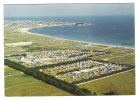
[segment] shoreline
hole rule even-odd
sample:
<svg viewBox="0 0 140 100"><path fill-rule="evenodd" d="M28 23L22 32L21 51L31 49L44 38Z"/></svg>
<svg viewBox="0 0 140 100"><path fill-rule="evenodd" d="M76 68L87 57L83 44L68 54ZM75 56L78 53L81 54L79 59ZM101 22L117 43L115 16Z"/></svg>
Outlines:
<svg viewBox="0 0 140 100"><path fill-rule="evenodd" d="M41 34L33 33L28 31L28 30L33 29L35 28L20 28L20 31L23 32L30 34L39 35L39 36L43 36L51 38L63 40L68 41L81 43L85 43L95 45L101 46L105 46L115 48L119 48L130 49L134 49L135 51L135 48L131 47L117 46L113 45L109 45L97 43L87 42L74 40L66 39L55 37L45 35ZM38 28L43 28L44 26L40 27ZM45 26L48 27L50 26Z"/></svg>

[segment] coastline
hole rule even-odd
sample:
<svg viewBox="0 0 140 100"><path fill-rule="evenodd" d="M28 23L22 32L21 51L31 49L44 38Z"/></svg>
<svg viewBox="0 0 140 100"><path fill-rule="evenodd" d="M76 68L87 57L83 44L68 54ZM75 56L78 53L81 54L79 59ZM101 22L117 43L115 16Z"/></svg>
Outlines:
<svg viewBox="0 0 140 100"><path fill-rule="evenodd" d="M127 49L131 49L135 50L135 48L131 47L118 46L114 45L109 45L97 43L87 42L74 40L66 39L55 37L45 35L41 34L33 33L28 31L28 30L33 29L35 28L20 28L20 31L23 32L30 34L39 35L39 36L43 36L51 38L58 39L62 40L75 42L82 43L93 44L91 45L105 46L115 48L122 48ZM38 28L43 28L44 26L40 27ZM50 26L45 26L48 27Z"/></svg>

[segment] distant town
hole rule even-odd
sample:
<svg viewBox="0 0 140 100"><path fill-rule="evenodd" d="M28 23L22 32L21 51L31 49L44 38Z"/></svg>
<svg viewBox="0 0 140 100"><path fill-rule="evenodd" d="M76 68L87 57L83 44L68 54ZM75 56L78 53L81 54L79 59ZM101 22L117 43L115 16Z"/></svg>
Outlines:
<svg viewBox="0 0 140 100"><path fill-rule="evenodd" d="M12 26L18 27L25 26L23 27L29 26L27 27L32 26L32 27L35 26L88 26L92 24L86 23L76 23L62 22L52 22L38 21L12 21L6 20L4 21L4 25L5 29L7 27L14 27Z"/></svg>

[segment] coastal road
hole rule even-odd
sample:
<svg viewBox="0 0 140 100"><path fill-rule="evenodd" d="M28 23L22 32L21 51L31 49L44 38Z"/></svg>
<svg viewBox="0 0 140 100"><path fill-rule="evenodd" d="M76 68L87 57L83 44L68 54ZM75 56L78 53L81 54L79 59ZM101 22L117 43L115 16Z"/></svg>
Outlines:
<svg viewBox="0 0 140 100"><path fill-rule="evenodd" d="M132 69L130 70L129 70L118 73L111 75L100 78L89 81L77 84L75 85L80 85L84 84L95 81L99 80L113 76L123 73L128 72L136 69Z"/></svg>

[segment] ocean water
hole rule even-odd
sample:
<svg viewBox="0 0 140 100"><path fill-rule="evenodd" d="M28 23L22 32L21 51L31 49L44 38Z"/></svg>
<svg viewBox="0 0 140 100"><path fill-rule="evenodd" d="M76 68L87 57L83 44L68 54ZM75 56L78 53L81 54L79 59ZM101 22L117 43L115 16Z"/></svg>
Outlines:
<svg viewBox="0 0 140 100"><path fill-rule="evenodd" d="M110 16L72 16L46 17L26 17L22 18L18 17L14 18L5 18L5 20L29 20L38 21L42 21L53 22L51 21L59 22L63 22L78 23L82 22L92 24L93 26L74 26L56 27L50 27L38 29L33 29L29 30L29 32L38 33L36 34L41 34L49 36L61 38L66 39L79 41L96 43L101 44L119 46L135 48L135 37L134 20L134 16L132 15L112 15Z"/></svg>

